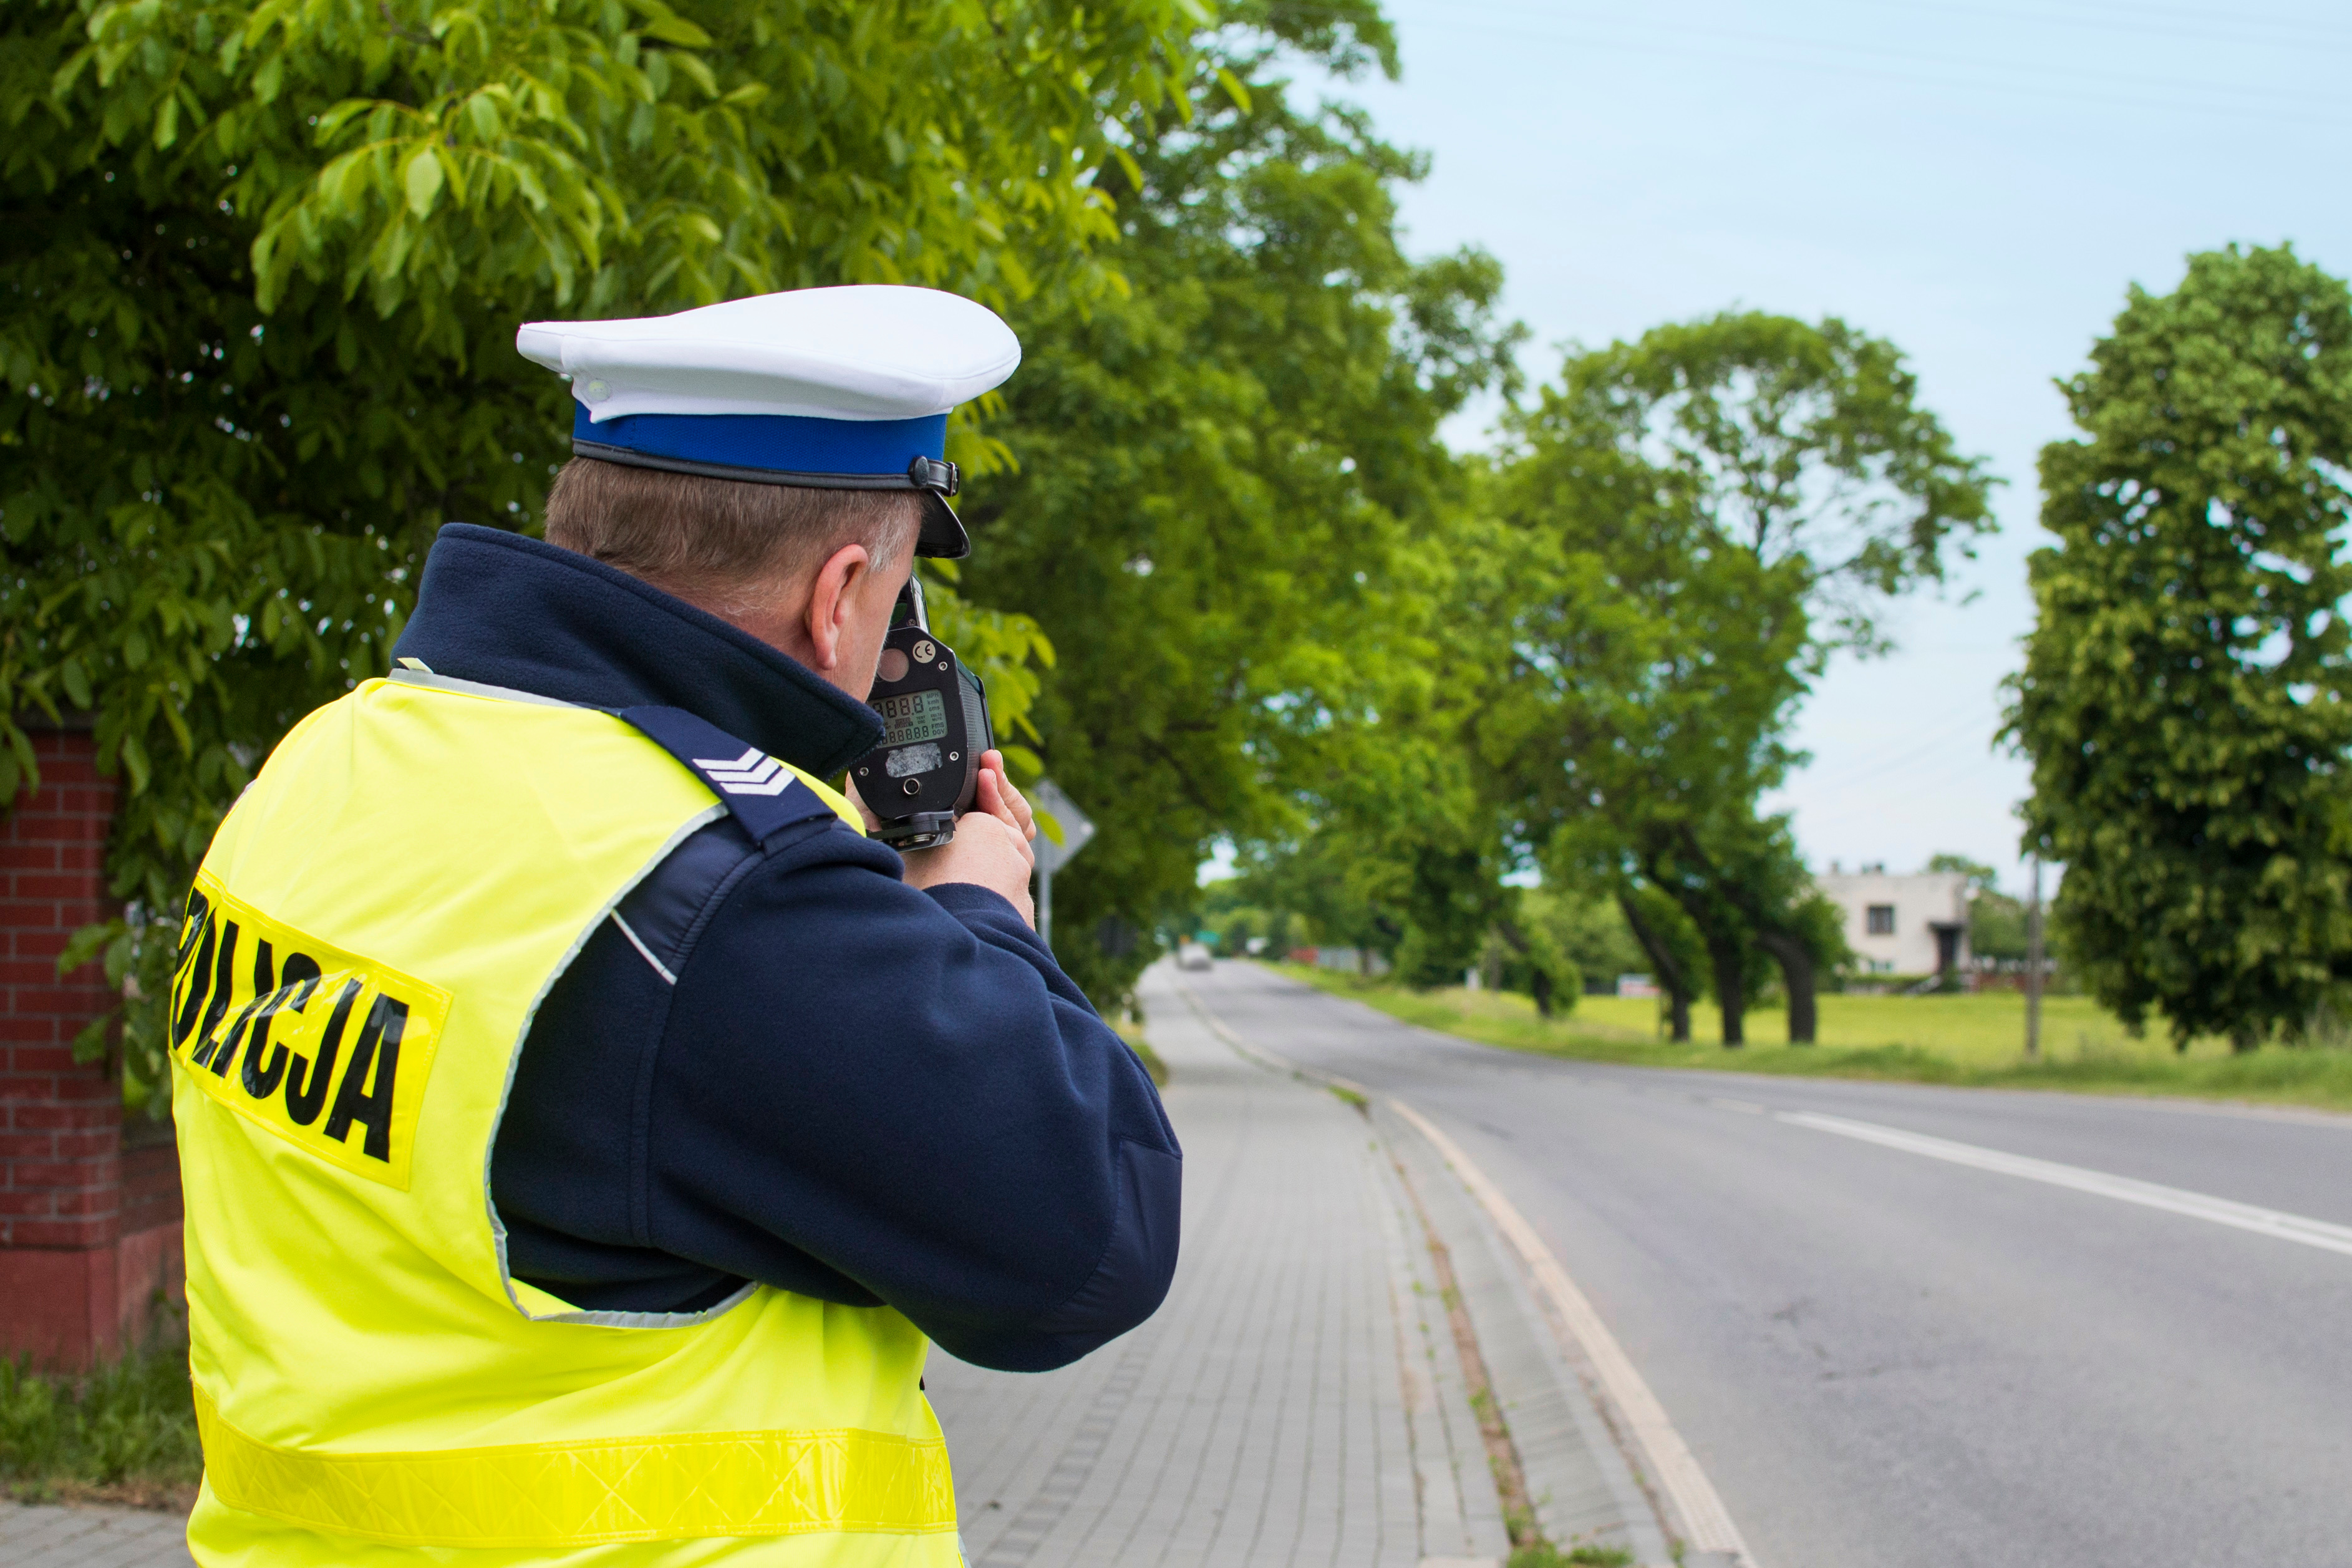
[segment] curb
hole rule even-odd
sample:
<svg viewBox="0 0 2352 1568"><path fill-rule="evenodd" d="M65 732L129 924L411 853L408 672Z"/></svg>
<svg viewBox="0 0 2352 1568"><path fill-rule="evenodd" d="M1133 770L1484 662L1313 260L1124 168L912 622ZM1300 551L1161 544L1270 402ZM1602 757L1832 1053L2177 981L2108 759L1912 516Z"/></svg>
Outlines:
<svg viewBox="0 0 2352 1568"><path fill-rule="evenodd" d="M1386 1102L1414 1128L1476 1203L1516 1256L1556 1346L1577 1368L1591 1405L1602 1413L1622 1458L1642 1468L1641 1490L1656 1510L1653 1517L1679 1525L1672 1533L1685 1551L1676 1559L1686 1566L1707 1563L1728 1568L1759 1568L1710 1481L1618 1342L1538 1234L1478 1167L1440 1130L1402 1101Z"/></svg>
<svg viewBox="0 0 2352 1568"><path fill-rule="evenodd" d="M1421 1568L1501 1568L1512 1552L1504 1507L1460 1353L1446 1296L1429 1246L1423 1206L1411 1180L1375 1128L1373 1166L1391 1225L1390 1239L1400 1275L1392 1286L1413 1436L1423 1530Z"/></svg>
<svg viewBox="0 0 2352 1568"><path fill-rule="evenodd" d="M1505 1408L1538 1519L1545 1535L1564 1549L1585 1541L1623 1547L1642 1564L1760 1568L1707 1479L1617 1342L1536 1232L1450 1138L1409 1105L1339 1075L1299 1064L1244 1040L1213 1015L1190 985L1176 986L1201 1020L1228 1047L1262 1068L1334 1089L1361 1109L1424 1196L1431 1225L1457 1260L1463 1295Z"/></svg>
<svg viewBox="0 0 2352 1568"><path fill-rule="evenodd" d="M1453 1256L1456 1279L1515 1447L1538 1521L1545 1536L1563 1551L1586 1542L1625 1549L1640 1565L1666 1565L1675 1560L1658 1510L1605 1420L1591 1383L1568 1357L1529 1287L1526 1272L1445 1153L1422 1134L1410 1110L1392 1100L1380 1101L1373 1119L1389 1147L1407 1165L1432 1226Z"/></svg>

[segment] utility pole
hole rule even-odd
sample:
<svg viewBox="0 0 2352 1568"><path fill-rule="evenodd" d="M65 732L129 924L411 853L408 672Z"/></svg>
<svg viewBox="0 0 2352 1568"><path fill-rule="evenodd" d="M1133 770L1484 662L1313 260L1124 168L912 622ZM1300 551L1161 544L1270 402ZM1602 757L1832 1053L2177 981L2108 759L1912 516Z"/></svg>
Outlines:
<svg viewBox="0 0 2352 1568"><path fill-rule="evenodd" d="M2032 857L2031 894L2027 912L2027 957L2025 1057L2029 1059L2040 1058L2040 1032L2043 957L2042 858L2038 852Z"/></svg>
<svg viewBox="0 0 2352 1568"><path fill-rule="evenodd" d="M1052 821L1053 831L1042 831L1033 843L1038 886L1036 907L1038 934L1050 952L1052 948L1052 887L1054 876L1063 864L1078 853L1096 833L1095 825L1050 779L1041 778L1026 792L1034 808Z"/></svg>

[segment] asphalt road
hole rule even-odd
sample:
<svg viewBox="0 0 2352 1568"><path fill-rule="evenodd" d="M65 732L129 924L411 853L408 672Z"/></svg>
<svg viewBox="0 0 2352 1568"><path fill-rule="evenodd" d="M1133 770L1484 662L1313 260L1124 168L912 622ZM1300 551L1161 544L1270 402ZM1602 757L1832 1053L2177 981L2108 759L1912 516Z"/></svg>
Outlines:
<svg viewBox="0 0 2352 1568"><path fill-rule="evenodd" d="M1403 1099L1443 1125L1542 1233L1622 1342L1720 1491L1764 1568L2102 1568L2352 1564L2352 1232L2313 1231L2315 1246L2218 1222L2209 1214L2150 1207L2095 1188L2117 1176L2352 1228L2352 1120L2116 1099L1657 1071L1549 1060L1445 1039L1238 963L1181 976L1204 1005L1244 1038ZM2000 1156L2061 1163L2084 1175L2018 1174Z"/></svg>

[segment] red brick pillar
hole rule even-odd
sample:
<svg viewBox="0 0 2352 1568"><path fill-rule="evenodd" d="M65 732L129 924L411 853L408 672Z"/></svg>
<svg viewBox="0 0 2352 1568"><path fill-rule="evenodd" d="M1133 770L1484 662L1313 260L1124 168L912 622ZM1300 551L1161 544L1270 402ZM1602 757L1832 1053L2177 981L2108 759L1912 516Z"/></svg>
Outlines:
<svg viewBox="0 0 2352 1568"><path fill-rule="evenodd" d="M60 980L55 963L72 932L115 912L106 892L102 860L115 803L115 784L96 771L94 737L84 727L34 732L41 787L20 795L0 829L0 1353L29 1352L41 1360L81 1365L144 1331L155 1293L176 1284L179 1258L176 1169L167 1139L143 1138L138 1211L126 1225L121 1087L102 1063L77 1064L71 1057L75 1035L114 1003L96 963Z"/></svg>

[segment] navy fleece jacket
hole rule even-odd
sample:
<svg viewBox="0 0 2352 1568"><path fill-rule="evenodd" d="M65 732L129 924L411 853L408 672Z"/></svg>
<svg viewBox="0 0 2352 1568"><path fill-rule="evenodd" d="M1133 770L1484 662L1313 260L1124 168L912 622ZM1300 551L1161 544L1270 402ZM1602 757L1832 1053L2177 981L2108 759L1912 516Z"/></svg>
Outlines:
<svg viewBox="0 0 2352 1568"><path fill-rule="evenodd" d="M692 834L593 932L535 1016L492 1154L492 1199L507 1228L511 1272L585 1310L698 1310L752 1280L849 1305L892 1304L958 1358L1006 1371L1066 1364L1143 1321L1165 1296L1176 1258L1181 1153L1148 1076L1005 900L974 885L909 889L895 852L836 823L814 822L758 845L730 816ZM740 630L594 561L499 531L451 524L429 554L416 610L394 652L437 674L616 710L643 704L680 708L820 777L835 774L880 736L874 711Z"/></svg>

